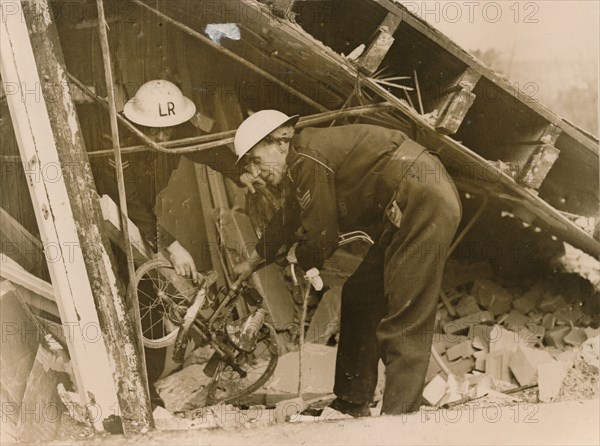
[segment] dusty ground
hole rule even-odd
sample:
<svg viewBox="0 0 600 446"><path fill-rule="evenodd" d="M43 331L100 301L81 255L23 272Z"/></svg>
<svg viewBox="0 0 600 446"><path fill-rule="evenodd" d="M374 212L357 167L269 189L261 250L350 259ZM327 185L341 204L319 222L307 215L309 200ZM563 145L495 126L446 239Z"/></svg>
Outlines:
<svg viewBox="0 0 600 446"><path fill-rule="evenodd" d="M236 423L229 422L227 427L201 430L192 429L172 431L156 431L136 437L108 436L80 443L88 445L136 444L155 445L175 444L179 445L246 444L396 444L400 445L425 444L495 445L500 444L557 445L573 444L580 445L598 445L600 441L598 422L600 418L600 401L596 399L546 404L522 404L510 406L487 405L459 410L422 411L413 415L391 417L385 416L362 419L328 421L306 416L294 423L264 425L265 419L269 417L268 411L253 421L250 415ZM73 441L66 441L58 444L73 444ZM236 418L232 412L229 417Z"/></svg>

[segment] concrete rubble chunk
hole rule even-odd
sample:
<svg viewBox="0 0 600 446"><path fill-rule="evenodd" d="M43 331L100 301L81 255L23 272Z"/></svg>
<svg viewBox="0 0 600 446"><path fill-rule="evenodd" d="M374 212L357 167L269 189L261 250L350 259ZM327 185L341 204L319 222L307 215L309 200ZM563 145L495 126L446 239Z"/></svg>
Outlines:
<svg viewBox="0 0 600 446"><path fill-rule="evenodd" d="M483 311L478 313L467 316L444 324L444 332L447 334L453 334L466 333L470 326L483 323L490 323L494 322L494 317L490 311Z"/></svg>
<svg viewBox="0 0 600 446"><path fill-rule="evenodd" d="M509 363L514 352L508 349L504 349L502 350L498 350L491 352L486 356L485 373L494 379L509 383L512 382L513 376L509 367Z"/></svg>
<svg viewBox="0 0 600 446"><path fill-rule="evenodd" d="M550 330L554 328L555 326L556 320L554 314L550 313L546 313L548 314L545 314L542 320L542 325L546 330Z"/></svg>
<svg viewBox="0 0 600 446"><path fill-rule="evenodd" d="M525 347L519 347L510 360L509 365L511 371L521 386L533 384L537 383L537 366L546 362L550 362L554 361L551 354L543 350Z"/></svg>
<svg viewBox="0 0 600 446"><path fill-rule="evenodd" d="M539 303L538 307L542 312L547 313L553 313L559 310L569 309L569 306L561 295L555 295L547 294L541 302Z"/></svg>
<svg viewBox="0 0 600 446"><path fill-rule="evenodd" d="M454 361L460 358L466 359L473 356L474 350L469 340L466 340L461 343L450 348L446 351L446 355L450 361Z"/></svg>
<svg viewBox="0 0 600 446"><path fill-rule="evenodd" d="M574 327L563 339L565 344L577 347L581 346L587 339L587 336L583 328Z"/></svg>
<svg viewBox="0 0 600 446"><path fill-rule="evenodd" d="M512 310L503 318L501 318L502 324L512 331L518 331L523 328L528 326L528 325L532 324L531 320L526 316L516 310Z"/></svg>
<svg viewBox="0 0 600 446"><path fill-rule="evenodd" d="M544 296L544 282L538 282L526 292L521 296L513 301L513 308L523 314L526 314L533 310L540 302Z"/></svg>
<svg viewBox="0 0 600 446"><path fill-rule="evenodd" d="M493 329L493 327L489 325L474 325L470 327L468 337L472 342L473 347L480 350L485 349L489 349L490 339L490 335Z"/></svg>
<svg viewBox="0 0 600 446"><path fill-rule="evenodd" d="M490 339L489 348L491 352L506 350L513 352L515 352L519 346L525 346L529 345L518 335L520 334L508 330L498 325L495 325L490 332Z"/></svg>
<svg viewBox="0 0 600 446"><path fill-rule="evenodd" d="M212 380L204 374L204 364L193 364L160 380L155 383L155 388L165 403L165 407L168 411L173 412L184 410L187 408L187 403L200 397L207 384Z"/></svg>
<svg viewBox="0 0 600 446"><path fill-rule="evenodd" d="M569 368L570 368L568 364L562 361L552 361L548 362L537 364L538 393L538 397L541 402L549 403L558 395Z"/></svg>
<svg viewBox="0 0 600 446"><path fill-rule="evenodd" d="M313 393L317 394L324 393L330 393L333 389L337 349L332 347L312 343L304 344L303 359L303 391L308 394ZM296 394L298 389L298 383L299 375L298 371L299 351L293 351L285 354L279 358L278 363L273 375L264 387L268 393L285 393Z"/></svg>
<svg viewBox="0 0 600 446"><path fill-rule="evenodd" d="M588 339L596 337L600 334L600 329L596 328L587 327L583 329Z"/></svg>
<svg viewBox="0 0 600 446"><path fill-rule="evenodd" d="M471 295L466 295L455 305L455 309L459 317L465 317L477 313L481 311L476 299Z"/></svg>
<svg viewBox="0 0 600 446"><path fill-rule="evenodd" d="M598 370L600 367L599 360L600 362L600 336L596 336L585 341L579 349L578 353L578 357L584 361L590 366Z"/></svg>
<svg viewBox="0 0 600 446"><path fill-rule="evenodd" d="M475 363L475 359L471 357L466 359L461 359L454 362L450 362L448 365L452 374L459 376L469 373L474 369Z"/></svg>
<svg viewBox="0 0 600 446"><path fill-rule="evenodd" d="M576 325L583 315L581 305L576 305L571 308L566 308L558 310L554 314L557 325Z"/></svg>
<svg viewBox="0 0 600 446"><path fill-rule="evenodd" d="M472 292L481 306L486 309L490 310L496 317L510 311L512 307L513 295L503 287L490 280L484 279L477 279L473 285Z"/></svg>
<svg viewBox="0 0 600 446"><path fill-rule="evenodd" d="M564 337L571 331L571 328L567 326L559 326L547 331L544 336L544 341L545 345L555 347L561 349L565 347L564 341Z"/></svg>
<svg viewBox="0 0 600 446"><path fill-rule="evenodd" d="M488 354L488 350L479 350L481 351L477 351L474 353L475 361L475 370L482 371L480 372L485 372L486 368L486 358Z"/></svg>
<svg viewBox="0 0 600 446"><path fill-rule="evenodd" d="M439 402L446 392L447 386L446 382L440 375L436 375L425 387L423 392L423 396L428 403L432 406L435 406Z"/></svg>

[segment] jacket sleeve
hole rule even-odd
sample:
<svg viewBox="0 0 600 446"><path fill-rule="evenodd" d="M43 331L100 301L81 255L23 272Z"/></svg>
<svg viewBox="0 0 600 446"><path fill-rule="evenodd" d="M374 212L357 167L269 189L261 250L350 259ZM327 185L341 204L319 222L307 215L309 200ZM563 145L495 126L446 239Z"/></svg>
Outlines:
<svg viewBox="0 0 600 446"><path fill-rule="evenodd" d="M195 163L203 164L218 172L234 181L236 184L240 185L239 180L240 176L244 173L243 166L234 164L237 159L235 154L229 148L224 146L200 151L187 154L184 156Z"/></svg>
<svg viewBox="0 0 600 446"><path fill-rule="evenodd" d="M325 260L337 249L339 232L334 174L322 165L310 159L303 159L293 174L295 179L297 202L300 208L300 217L302 234L296 251L296 255L299 264L305 271L313 267L321 268Z"/></svg>

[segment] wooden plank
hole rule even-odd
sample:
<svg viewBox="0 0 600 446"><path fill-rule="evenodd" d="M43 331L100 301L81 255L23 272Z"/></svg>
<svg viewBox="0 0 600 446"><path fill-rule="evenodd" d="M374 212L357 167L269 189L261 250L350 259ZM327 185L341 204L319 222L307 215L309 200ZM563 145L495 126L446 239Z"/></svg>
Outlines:
<svg viewBox="0 0 600 446"><path fill-rule="evenodd" d="M51 284L29 273L13 260L3 254L0 254L0 277L10 281L14 285L21 291L20 295L26 303L33 307L51 314L60 318L54 294L54 289Z"/></svg>
<svg viewBox="0 0 600 446"><path fill-rule="evenodd" d="M389 13L383 21L376 31L374 36L364 53L360 57L358 61L358 68L369 76L376 72L395 40L393 36L401 21L401 17L395 14Z"/></svg>
<svg viewBox="0 0 600 446"><path fill-rule="evenodd" d="M536 148L527 161L518 175L517 180L520 183L535 190L539 189L550 170L560 155L560 151L551 144L542 144Z"/></svg>
<svg viewBox="0 0 600 446"><path fill-rule="evenodd" d="M514 86L504 77L485 66L439 31L417 16L409 11L407 7L392 0L369 0L378 4L390 12L399 15L405 23L419 32L425 37L443 48L455 57L480 73L500 89L506 92L547 120L559 127L566 133L590 152L597 154L597 148L598 140L562 118L536 101L521 100L528 95Z"/></svg>
<svg viewBox="0 0 600 446"><path fill-rule="evenodd" d="M42 97L24 94L7 97L22 160L27 167L28 184L42 240L45 245L54 244L60 250L60 258L48 265L62 322L75 326L68 338L69 353L74 364L78 391L83 402L92 410L96 408L101 415L92 417L95 429L104 431L103 420L116 413L143 424L144 391L142 371L136 355L133 327L128 317L125 303L118 290L116 279L101 231L98 204L92 196L93 182L73 103L68 89L55 89L55 85L67 85L62 52L49 4L42 0L34 3L22 2L23 14L8 15L1 23L1 73L4 81L29 86L41 86ZM44 175L34 176L48 165L59 166L63 175L59 181L51 181ZM87 335L88 327L95 327L103 338L91 340Z"/></svg>
<svg viewBox="0 0 600 446"><path fill-rule="evenodd" d="M48 275L42 242L28 231L14 218L4 209L0 207L0 230L8 242L3 242L2 249L4 253L12 257L22 265L26 270L39 277L47 277ZM11 248L15 248L15 253Z"/></svg>
<svg viewBox="0 0 600 446"><path fill-rule="evenodd" d="M482 74L472 69L467 69L450 89L451 91L442 100L442 104L435 127L440 132L446 134L453 134L457 132L471 106L473 105L476 97L473 91Z"/></svg>

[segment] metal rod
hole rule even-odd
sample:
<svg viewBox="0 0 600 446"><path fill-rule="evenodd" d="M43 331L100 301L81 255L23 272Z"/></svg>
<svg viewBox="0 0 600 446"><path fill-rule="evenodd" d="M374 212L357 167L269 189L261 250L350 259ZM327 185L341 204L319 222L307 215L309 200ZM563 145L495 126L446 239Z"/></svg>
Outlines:
<svg viewBox="0 0 600 446"><path fill-rule="evenodd" d="M176 20L163 13L157 9L153 8L139 0L131 0L135 3L145 8L157 16L176 27L187 34L201 41L210 46L214 49L242 64L251 70L261 75L277 84L287 92L299 98L316 109L322 111L327 111L328 109L302 93L286 84L277 77L262 69L233 52L215 43L209 38Z"/></svg>
<svg viewBox="0 0 600 446"><path fill-rule="evenodd" d="M448 256L450 256L455 249L481 215L485 209L489 201L489 196L484 194L482 202L477 210L471 219L456 238L452 244L449 249Z"/></svg>
<svg viewBox="0 0 600 446"><path fill-rule="evenodd" d="M233 141L236 130L231 130L223 132L178 140L169 141L159 145L155 143L149 148L172 154L177 154L192 153L217 147L233 143ZM396 108L390 102L384 102L383 103L373 104L332 111L306 116L301 118L295 128L302 128L316 125L336 119L380 112ZM132 153L141 152L149 150L148 145L139 145L135 146L127 147L121 149L121 153ZM113 150L100 150L87 153L89 157L105 156L111 154ZM176 148L177 144L191 143L194 145ZM126 121L128 126L133 126L124 118L120 118ZM136 127L135 131L140 131Z"/></svg>
<svg viewBox="0 0 600 446"><path fill-rule="evenodd" d="M421 93L419 84L418 77L416 70L413 70L414 74L415 84L417 92L418 101L420 109L420 112L423 116L424 112L424 108Z"/></svg>
<svg viewBox="0 0 600 446"><path fill-rule="evenodd" d="M146 394L144 400L140 401L142 405L141 409L145 414L144 418L148 428L153 428L154 424L150 404L148 379L145 374L146 368L145 354L142 347L143 341L140 312L137 296L135 280L135 270L132 247L129 236L129 229L127 203L120 146L116 106L113 84L114 84L107 30L108 26L105 19L103 0L97 0L99 38L102 50L106 87L108 96L111 131L117 178L122 231L124 238L129 280L128 292L130 301L132 305L135 318L134 324L137 329L138 341L138 354L141 360L142 373Z"/></svg>

